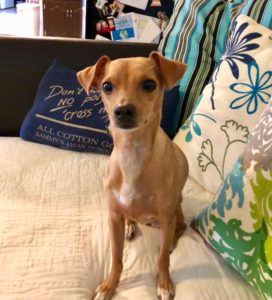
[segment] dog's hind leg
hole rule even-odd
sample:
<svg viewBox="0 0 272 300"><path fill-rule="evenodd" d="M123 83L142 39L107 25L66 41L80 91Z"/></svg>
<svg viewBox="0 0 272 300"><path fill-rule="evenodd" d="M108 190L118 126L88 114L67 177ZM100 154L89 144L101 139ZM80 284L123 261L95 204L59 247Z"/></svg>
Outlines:
<svg viewBox="0 0 272 300"><path fill-rule="evenodd" d="M126 240L130 241L133 240L136 234L137 229L136 228L136 223L130 219L126 218L125 221L125 236Z"/></svg>
<svg viewBox="0 0 272 300"><path fill-rule="evenodd" d="M179 239L182 235L186 229L187 226L186 225L184 221L184 217L181 206L182 198L182 195L180 200L181 200L177 205L176 212L175 211L176 219L176 223L175 234L173 240L173 241L170 252L171 251L172 253L175 248Z"/></svg>

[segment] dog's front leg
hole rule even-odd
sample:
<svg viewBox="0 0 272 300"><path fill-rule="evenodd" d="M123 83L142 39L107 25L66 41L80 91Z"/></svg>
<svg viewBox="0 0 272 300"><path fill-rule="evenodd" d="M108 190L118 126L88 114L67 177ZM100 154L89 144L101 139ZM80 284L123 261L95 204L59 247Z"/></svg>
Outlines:
<svg viewBox="0 0 272 300"><path fill-rule="evenodd" d="M163 218L160 222L160 233L161 237L160 248L160 252L158 261L158 265L157 288L158 298L162 300L171 300L174 296L174 287L169 273L170 255L170 251L174 236L175 230L176 221L176 217L174 216L170 218Z"/></svg>
<svg viewBox="0 0 272 300"><path fill-rule="evenodd" d="M94 300L106 300L110 299L114 292L119 282L120 277L123 267L122 258L123 254L124 238L124 231L125 229L123 216L119 213L110 211L109 220L110 236L111 242L112 262L110 274L108 276L97 288L93 297Z"/></svg>

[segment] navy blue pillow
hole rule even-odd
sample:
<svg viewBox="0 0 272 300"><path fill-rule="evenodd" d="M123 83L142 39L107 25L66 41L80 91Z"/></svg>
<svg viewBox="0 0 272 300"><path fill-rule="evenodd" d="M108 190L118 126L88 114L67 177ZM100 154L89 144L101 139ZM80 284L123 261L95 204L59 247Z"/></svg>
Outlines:
<svg viewBox="0 0 272 300"><path fill-rule="evenodd" d="M95 152L105 154L110 154L113 148L113 142L111 137L107 132L108 118L103 105L100 94L97 90L91 90L89 96L79 84L76 75L76 71L63 65L57 60L55 60L43 77L39 85L38 91L32 107L25 119L20 130L20 136L25 140L45 144L63 149L87 152ZM173 89L165 92L163 104L163 117L161 125L168 135L173 138L175 133L173 130L173 116L176 110L179 99L179 95L178 86Z"/></svg>
<svg viewBox="0 0 272 300"><path fill-rule="evenodd" d="M172 139L174 138L176 134L177 122L175 122L174 117L175 113L176 113L180 97L179 86L177 86L170 90L165 90L162 108L162 115L161 126L169 137Z"/></svg>

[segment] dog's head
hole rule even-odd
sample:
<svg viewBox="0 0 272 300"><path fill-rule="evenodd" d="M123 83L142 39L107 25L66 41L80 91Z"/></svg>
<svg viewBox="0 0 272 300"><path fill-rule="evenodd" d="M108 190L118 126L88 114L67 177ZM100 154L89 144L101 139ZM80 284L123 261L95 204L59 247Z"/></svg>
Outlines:
<svg viewBox="0 0 272 300"><path fill-rule="evenodd" d="M118 59L112 61L106 56L101 57L94 66L89 67L77 73L77 77L79 82L87 93L92 88L97 88L101 93L105 108L109 116L111 125L116 128L127 129L139 128L148 124L157 116L161 116L161 111L164 88L171 89L183 75L186 69L186 65L176 61L167 59L161 56L156 52L152 52L148 58L143 57Z"/></svg>

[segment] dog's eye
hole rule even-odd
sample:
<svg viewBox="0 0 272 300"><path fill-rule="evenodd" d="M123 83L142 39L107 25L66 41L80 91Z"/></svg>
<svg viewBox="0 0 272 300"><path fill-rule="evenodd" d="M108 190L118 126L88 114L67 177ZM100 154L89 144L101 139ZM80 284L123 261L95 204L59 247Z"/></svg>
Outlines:
<svg viewBox="0 0 272 300"><path fill-rule="evenodd" d="M113 84L111 82L107 81L108 82L104 82L102 85L102 90L106 93L111 93L113 90Z"/></svg>
<svg viewBox="0 0 272 300"><path fill-rule="evenodd" d="M142 86L144 90L150 92L154 90L155 90L156 86L156 82L154 80L148 79L144 81Z"/></svg>

